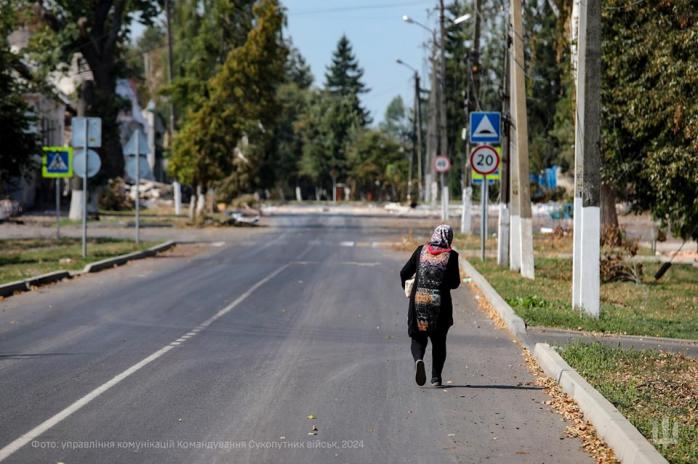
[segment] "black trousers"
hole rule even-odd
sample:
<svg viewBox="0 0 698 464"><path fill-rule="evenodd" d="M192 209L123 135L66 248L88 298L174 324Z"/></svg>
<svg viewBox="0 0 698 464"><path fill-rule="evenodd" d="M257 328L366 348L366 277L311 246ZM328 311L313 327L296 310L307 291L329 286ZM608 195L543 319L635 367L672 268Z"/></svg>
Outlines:
<svg viewBox="0 0 698 464"><path fill-rule="evenodd" d="M429 338L431 340L432 346L432 378L441 378L441 376L447 353L446 346L446 341L448 329L429 334L425 333L418 333L411 337L411 351L415 361L424 358Z"/></svg>

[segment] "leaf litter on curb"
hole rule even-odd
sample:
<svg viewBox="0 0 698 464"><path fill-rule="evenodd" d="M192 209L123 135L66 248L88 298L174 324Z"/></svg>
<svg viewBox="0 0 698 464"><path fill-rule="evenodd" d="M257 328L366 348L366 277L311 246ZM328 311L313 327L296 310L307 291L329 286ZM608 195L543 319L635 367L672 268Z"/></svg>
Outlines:
<svg viewBox="0 0 698 464"><path fill-rule="evenodd" d="M533 376L537 385L543 388L551 399L545 402L549 406L566 420L569 424L564 431L568 437L577 438L582 442L583 449L593 457L598 464L615 464L619 462L611 448L597 435L595 427L585 419L583 414L573 399L563 392L560 386L552 379L546 376L528 349L517 340L512 338L513 342L520 348L527 367ZM477 305L492 321L495 327L506 330L506 325L494 308L475 283L471 281L468 286L474 294Z"/></svg>

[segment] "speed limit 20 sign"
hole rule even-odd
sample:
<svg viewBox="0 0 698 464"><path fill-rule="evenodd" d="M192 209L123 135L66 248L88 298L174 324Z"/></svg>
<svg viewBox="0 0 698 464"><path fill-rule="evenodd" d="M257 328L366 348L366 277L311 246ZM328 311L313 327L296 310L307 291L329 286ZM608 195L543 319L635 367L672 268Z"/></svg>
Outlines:
<svg viewBox="0 0 698 464"><path fill-rule="evenodd" d="M494 147L487 145L481 145L476 147L471 151L470 158L470 163L474 171L485 176L493 173L497 170L500 160L499 155Z"/></svg>
<svg viewBox="0 0 698 464"><path fill-rule="evenodd" d="M450 169L451 165L449 158L445 156L437 156L434 160L434 168L437 173L445 173Z"/></svg>

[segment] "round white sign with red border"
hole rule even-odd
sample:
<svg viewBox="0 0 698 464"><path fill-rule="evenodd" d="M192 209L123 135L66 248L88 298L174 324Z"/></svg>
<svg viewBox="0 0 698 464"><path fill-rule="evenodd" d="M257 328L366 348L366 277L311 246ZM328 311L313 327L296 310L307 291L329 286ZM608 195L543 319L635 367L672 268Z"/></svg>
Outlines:
<svg viewBox="0 0 698 464"><path fill-rule="evenodd" d="M498 168L500 161L499 155L494 147L487 145L479 145L472 150L470 156L470 163L474 171L482 175L486 175L493 174Z"/></svg>
<svg viewBox="0 0 698 464"><path fill-rule="evenodd" d="M449 158L445 156L437 156L434 160L434 168L437 173L445 173L450 169L451 165Z"/></svg>

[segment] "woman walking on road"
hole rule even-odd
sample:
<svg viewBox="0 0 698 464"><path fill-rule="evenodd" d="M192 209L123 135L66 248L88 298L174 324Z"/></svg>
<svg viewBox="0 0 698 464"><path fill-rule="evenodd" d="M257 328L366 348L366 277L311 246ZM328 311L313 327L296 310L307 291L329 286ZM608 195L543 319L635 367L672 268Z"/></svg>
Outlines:
<svg viewBox="0 0 698 464"><path fill-rule="evenodd" d="M432 344L432 374L431 385L442 386L442 371L446 357L446 339L448 330L453 325L451 291L460 285L460 277L458 261L458 253L452 250L453 230L449 225L439 225L434 231L429 243L418 247L400 272L403 289L409 280L414 279L410 289L409 283L408 333L411 338L411 350L416 366L416 382L420 387L426 383L425 367L423 359L429 338Z"/></svg>

